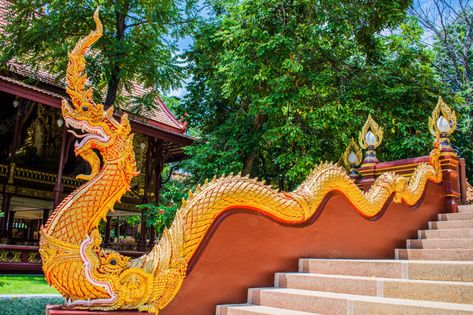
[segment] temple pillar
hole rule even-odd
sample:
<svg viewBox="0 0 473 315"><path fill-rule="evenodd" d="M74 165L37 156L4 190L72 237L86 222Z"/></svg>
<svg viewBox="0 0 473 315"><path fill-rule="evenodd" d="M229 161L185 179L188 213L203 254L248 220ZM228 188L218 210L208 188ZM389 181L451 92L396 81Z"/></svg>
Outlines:
<svg viewBox="0 0 473 315"><path fill-rule="evenodd" d="M12 233L14 221L15 213L15 211L8 211L8 216L7 220L8 220L7 234L8 234L7 236L10 240L12 237Z"/></svg>
<svg viewBox="0 0 473 315"><path fill-rule="evenodd" d="M111 217L107 217L106 219L105 232L104 243L106 244L110 243L110 239L111 225L112 218Z"/></svg>
<svg viewBox="0 0 473 315"><path fill-rule="evenodd" d="M155 244L156 242L156 231L153 225L152 227L151 225L150 230L150 235L149 244L148 244L151 249Z"/></svg>
<svg viewBox="0 0 473 315"><path fill-rule="evenodd" d="M154 154L155 160L154 166L155 174L154 183L155 181L154 189L154 193L155 199L154 201L156 206L159 206L160 198L160 192L162 185L162 179L161 174L163 170L164 166L165 155L164 148L164 142L160 140L156 139L156 143L154 147L155 151ZM150 231L150 235L149 246L150 248L154 246L156 242L156 232L154 226L152 226Z"/></svg>
<svg viewBox="0 0 473 315"><path fill-rule="evenodd" d="M148 137L147 140L145 167L144 191L141 203L145 204L149 202L148 195L150 178L151 164L150 166L151 157L151 153L152 139ZM146 251L146 236L147 232L146 225L146 219L145 210L143 209L141 213L140 232L140 237L137 243L137 251Z"/></svg>
<svg viewBox="0 0 473 315"><path fill-rule="evenodd" d="M38 239L39 235L40 228L41 224L41 219L34 219L30 221L31 229L31 233L29 239L29 240L33 241Z"/></svg>
<svg viewBox="0 0 473 315"><path fill-rule="evenodd" d="M10 207L11 197L12 196L4 191L2 199L2 212L4 213L4 217L1 220L0 232L0 236L7 237L8 233L8 214Z"/></svg>
<svg viewBox="0 0 473 315"><path fill-rule="evenodd" d="M37 221L39 221L34 219L32 220L28 220L30 221L28 225L28 230L27 234L26 239L27 240L29 241L34 239L34 232L36 231L37 227Z"/></svg>
<svg viewBox="0 0 473 315"><path fill-rule="evenodd" d="M45 225L47 221L48 217L49 219L49 214L50 210L48 209L43 209L42 224Z"/></svg>
<svg viewBox="0 0 473 315"><path fill-rule="evenodd" d="M117 215L116 219L115 232L115 236L117 240L117 244L119 241L119 232L120 234L119 227L119 221L120 219Z"/></svg>
<svg viewBox="0 0 473 315"><path fill-rule="evenodd" d="M53 209L55 209L59 204L62 198L63 186L62 179L64 167L66 160L68 145L67 132L67 128L64 124L61 140L61 146L58 166L56 183L54 189Z"/></svg>
<svg viewBox="0 0 473 315"><path fill-rule="evenodd" d="M140 235L139 239L137 243L137 250L140 251L145 251L146 249L146 225L146 221L145 210L142 210L140 220Z"/></svg>
<svg viewBox="0 0 473 315"><path fill-rule="evenodd" d="M18 148L18 144L20 143L22 120L24 113L25 105L23 101L20 101L18 105L16 114L15 115L15 123L12 142L11 144L9 156L9 163L5 185L3 187L2 195L3 199L2 204L2 212L4 213L4 217L1 223L0 230L0 236L9 237L11 234L8 229L9 225L9 216L11 196L8 192L8 186L13 184L16 164L15 165L16 152Z"/></svg>

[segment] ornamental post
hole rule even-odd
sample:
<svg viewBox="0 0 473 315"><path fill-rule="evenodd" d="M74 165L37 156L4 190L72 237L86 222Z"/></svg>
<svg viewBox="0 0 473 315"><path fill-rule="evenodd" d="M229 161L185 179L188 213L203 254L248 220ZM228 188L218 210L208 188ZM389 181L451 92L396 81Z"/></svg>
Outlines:
<svg viewBox="0 0 473 315"><path fill-rule="evenodd" d="M375 149L382 143L383 137L383 128L378 125L374 120L370 113L368 117L359 134L359 144L363 149L367 150L361 166L358 171L361 176L360 184L365 191L369 190L369 189L375 180L375 173L376 165L379 161L376 155Z"/></svg>
<svg viewBox="0 0 473 315"><path fill-rule="evenodd" d="M441 164L443 181L445 186L446 198L446 212L458 212L458 206L461 202L460 201L461 191L459 167L459 159L456 153L451 146L449 138L456 128L457 124L457 118L454 110L449 107L440 96L438 102L429 119L429 130L439 143L441 154L439 159Z"/></svg>
<svg viewBox="0 0 473 315"><path fill-rule="evenodd" d="M362 153L360 148L352 137L351 141L345 150L342 156L341 161L347 170L349 174L350 178L356 181L360 177L356 169L360 164L362 160Z"/></svg>

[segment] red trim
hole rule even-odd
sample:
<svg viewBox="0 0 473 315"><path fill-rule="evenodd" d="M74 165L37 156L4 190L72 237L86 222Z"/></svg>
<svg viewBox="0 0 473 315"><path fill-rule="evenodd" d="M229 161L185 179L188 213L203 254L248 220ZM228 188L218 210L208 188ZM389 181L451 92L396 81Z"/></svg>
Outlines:
<svg viewBox="0 0 473 315"><path fill-rule="evenodd" d="M156 129L157 127L153 127L144 125L132 120L131 124L133 132L141 134L146 135L166 141L174 143L185 146L189 145L193 143L194 139L183 134L179 134L170 132L169 131Z"/></svg>
<svg viewBox="0 0 473 315"><path fill-rule="evenodd" d="M160 122L137 115L132 113L126 112L132 120L141 125L164 129L170 132L181 134L185 134L183 129L176 128Z"/></svg>
<svg viewBox="0 0 473 315"><path fill-rule="evenodd" d="M130 114L132 120L131 124L133 131L139 133L182 145L189 145L193 143L194 139L183 134L183 130L179 129L148 119L142 119L141 121ZM0 79L0 91L14 95L49 106L60 109L62 99L27 87Z"/></svg>
<svg viewBox="0 0 473 315"><path fill-rule="evenodd" d="M57 108L61 108L61 99L26 87L9 82L0 79L0 91L15 95L26 99Z"/></svg>
<svg viewBox="0 0 473 315"><path fill-rule="evenodd" d="M134 121L139 124L145 126L146 126L163 129L173 133L184 134L185 130L183 129L177 128L158 121L148 118L139 115L134 113L128 112L124 110L117 110L116 109L115 114L120 116L124 113L125 113L129 116L130 120ZM166 113L168 115L169 113L169 118L173 118L172 115L168 109ZM162 107L160 103L160 106L163 110L167 107L163 104L161 104L165 107Z"/></svg>
<svg viewBox="0 0 473 315"><path fill-rule="evenodd" d="M4 80L0 78L0 91L6 92L20 97L57 108L61 108L61 101L63 97L61 96L56 97L45 92L39 91L32 86L31 87L23 86L18 80L18 84ZM160 98L158 98L157 102L160 108L168 117L171 120L178 125L182 127L178 128L149 118L147 118L127 112L130 118L135 121L136 124L151 127L151 130L156 131L153 127L160 128L170 132L181 134L185 134L185 129L181 124L174 116ZM154 136L157 134L150 131L148 135ZM120 114L119 110L115 113ZM13 78L11 79L17 81L17 80Z"/></svg>
<svg viewBox="0 0 473 315"><path fill-rule="evenodd" d="M179 126L181 126L181 128L179 128L181 131L182 132L184 131L184 127L180 121L179 122L175 116L164 103L160 97L158 95L157 100L157 101L160 106L163 110L173 122Z"/></svg>
<svg viewBox="0 0 473 315"><path fill-rule="evenodd" d="M0 262L0 272L17 273L31 273L38 274L42 273L42 269L41 264L31 263L25 263L21 262L21 263L17 262L13 263L7 262Z"/></svg>
<svg viewBox="0 0 473 315"><path fill-rule="evenodd" d="M429 156L422 156L420 157L410 158L406 159L391 161L385 162L381 162L376 164L375 169L382 169L400 166L404 165L409 168L409 165L422 163L430 161L429 160Z"/></svg>

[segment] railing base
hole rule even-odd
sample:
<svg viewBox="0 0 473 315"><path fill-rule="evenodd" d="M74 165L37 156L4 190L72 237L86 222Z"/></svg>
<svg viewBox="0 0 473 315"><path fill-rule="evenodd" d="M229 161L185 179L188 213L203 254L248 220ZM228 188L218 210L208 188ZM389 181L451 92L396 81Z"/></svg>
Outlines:
<svg viewBox="0 0 473 315"><path fill-rule="evenodd" d="M140 315L151 314L147 312L142 312L126 310L120 311L121 310L115 311L95 311L73 310L69 310L63 309L61 305L47 305L46 308L46 315L108 315L106 314L111 315L109 314L116 315Z"/></svg>

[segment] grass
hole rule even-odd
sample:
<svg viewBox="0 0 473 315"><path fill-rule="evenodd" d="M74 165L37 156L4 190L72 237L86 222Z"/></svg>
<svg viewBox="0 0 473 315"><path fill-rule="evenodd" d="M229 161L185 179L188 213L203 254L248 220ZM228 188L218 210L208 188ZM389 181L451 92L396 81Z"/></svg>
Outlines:
<svg viewBox="0 0 473 315"><path fill-rule="evenodd" d="M34 295L0 295L0 315L45 315L45 310L47 305L56 305L64 303L64 298L56 296Z"/></svg>
<svg viewBox="0 0 473 315"><path fill-rule="evenodd" d="M48 285L45 280L44 276L36 275L0 275L0 295L3 294L58 294L58 291Z"/></svg>

